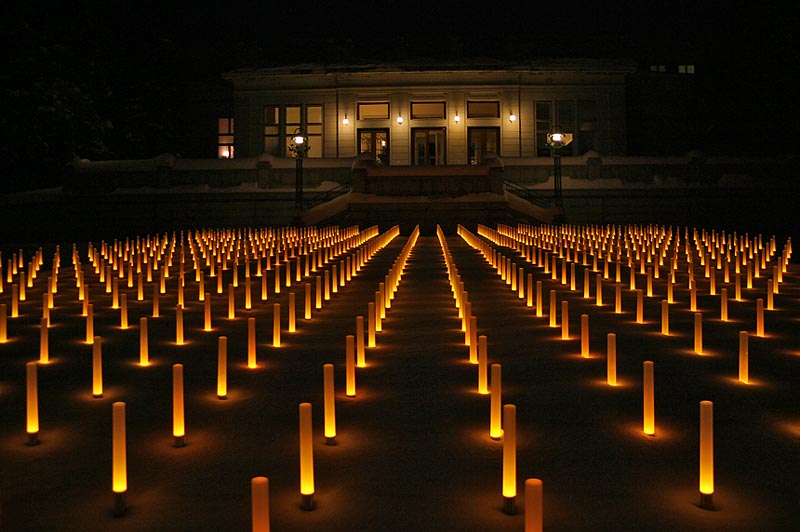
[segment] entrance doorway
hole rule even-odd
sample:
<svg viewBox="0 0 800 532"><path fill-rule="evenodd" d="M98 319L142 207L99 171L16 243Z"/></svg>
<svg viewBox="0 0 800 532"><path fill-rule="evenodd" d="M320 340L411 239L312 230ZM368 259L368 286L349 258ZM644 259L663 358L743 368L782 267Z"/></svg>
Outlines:
<svg viewBox="0 0 800 532"><path fill-rule="evenodd" d="M468 154L470 164L475 165L480 163L485 152L492 152L499 155L499 149L500 127L468 127Z"/></svg>
<svg viewBox="0 0 800 532"><path fill-rule="evenodd" d="M437 166L446 164L445 151L445 128L413 128L412 132L413 146L412 161L415 166Z"/></svg>
<svg viewBox="0 0 800 532"><path fill-rule="evenodd" d="M389 164L389 129L358 129L359 147L359 154L370 153L374 155L375 164Z"/></svg>

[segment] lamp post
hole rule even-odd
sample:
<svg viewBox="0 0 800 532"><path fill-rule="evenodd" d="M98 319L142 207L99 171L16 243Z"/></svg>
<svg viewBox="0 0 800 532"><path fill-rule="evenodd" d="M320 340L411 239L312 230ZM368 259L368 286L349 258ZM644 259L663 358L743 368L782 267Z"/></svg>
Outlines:
<svg viewBox="0 0 800 532"><path fill-rule="evenodd" d="M559 208L562 207L562 193L561 170L561 158L558 150L568 143L566 136L557 129L547 135L547 143L550 147L554 165L554 205Z"/></svg>
<svg viewBox="0 0 800 532"><path fill-rule="evenodd" d="M303 160L310 147L308 143L308 138L302 128L296 128L294 132L292 150L296 159L296 180L295 210L298 217L303 209Z"/></svg>

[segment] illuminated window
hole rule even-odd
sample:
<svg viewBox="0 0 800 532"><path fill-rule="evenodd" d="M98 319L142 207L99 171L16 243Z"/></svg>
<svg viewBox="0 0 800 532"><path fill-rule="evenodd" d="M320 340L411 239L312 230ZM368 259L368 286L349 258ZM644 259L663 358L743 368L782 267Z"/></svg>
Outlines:
<svg viewBox="0 0 800 532"><path fill-rule="evenodd" d="M276 156L292 156L288 148L294 144L295 132L299 129L303 130L307 136L310 148L305 157L323 157L323 106L316 104L295 104L286 106L270 105L264 106L264 152Z"/></svg>
<svg viewBox="0 0 800 532"><path fill-rule="evenodd" d="M653 72L666 72L666 65L651 65L650 67L650 71Z"/></svg>
<svg viewBox="0 0 800 532"><path fill-rule="evenodd" d="M547 136L556 126L563 134L571 134L575 139L576 129L576 100L560 100L556 101L546 100L536 100L535 104L536 142L536 156L547 157L551 155L550 148L547 142ZM586 109L582 111L592 118L587 121L586 127L592 130L587 129L587 139L593 143L594 115L594 103L589 101L585 102ZM572 155L576 147L576 143L574 142L560 150L561 155Z"/></svg>
<svg viewBox="0 0 800 532"><path fill-rule="evenodd" d="M443 119L446 115L446 109L445 102L411 102L411 119Z"/></svg>
<svg viewBox="0 0 800 532"><path fill-rule="evenodd" d="M595 149L595 102L590 100L582 100L578 102L578 154L582 154Z"/></svg>
<svg viewBox="0 0 800 532"><path fill-rule="evenodd" d="M538 100L535 102L536 144L536 155L543 157L550 156L550 149L547 143L547 135L552 131L553 123L553 109L552 111L553 102L549 100Z"/></svg>
<svg viewBox="0 0 800 532"><path fill-rule="evenodd" d="M695 70L694 65L679 65L678 68L678 72L682 74L694 74Z"/></svg>
<svg viewBox="0 0 800 532"><path fill-rule="evenodd" d="M357 106L358 120L376 120L381 119L385 120L389 118L389 102L359 102Z"/></svg>
<svg viewBox="0 0 800 532"><path fill-rule="evenodd" d="M467 101L467 118L500 118L500 106L498 101Z"/></svg>
<svg viewBox="0 0 800 532"><path fill-rule="evenodd" d="M218 158L234 158L234 118L218 118Z"/></svg>

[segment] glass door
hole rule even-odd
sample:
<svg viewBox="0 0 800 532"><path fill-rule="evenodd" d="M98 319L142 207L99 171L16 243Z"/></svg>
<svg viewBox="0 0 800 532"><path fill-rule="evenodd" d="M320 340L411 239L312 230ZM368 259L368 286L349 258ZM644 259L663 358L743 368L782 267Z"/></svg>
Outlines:
<svg viewBox="0 0 800 532"><path fill-rule="evenodd" d="M470 164L475 165L480 163L483 157L484 153L489 152L499 154L499 148L500 128L496 127L470 127L468 130L468 145L469 149L468 154Z"/></svg>
<svg viewBox="0 0 800 532"><path fill-rule="evenodd" d="M389 129L358 129L359 145L359 154L368 153L372 153L376 164L389 164Z"/></svg>
<svg viewBox="0 0 800 532"><path fill-rule="evenodd" d="M445 153L445 128L412 128L413 148L412 161L415 166L436 166L446 164Z"/></svg>

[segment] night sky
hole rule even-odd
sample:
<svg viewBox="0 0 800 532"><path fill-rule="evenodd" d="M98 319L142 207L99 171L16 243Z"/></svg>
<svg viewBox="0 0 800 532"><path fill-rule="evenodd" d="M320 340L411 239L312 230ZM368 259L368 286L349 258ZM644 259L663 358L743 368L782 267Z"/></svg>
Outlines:
<svg viewBox="0 0 800 532"><path fill-rule="evenodd" d="M796 154L797 126L788 106L795 84L797 7L738 3L712 8L708 2L598 2L482 4L427 2L348 3L272 2L222 2L211 6L199 2L178 7L166 3L138 2L123 7L114 3L64 2L47 10L20 1L4 8L4 50L9 54L3 80L2 120L12 122L4 127L4 157L30 151L29 157L38 156L35 148L22 149L14 143L32 135L52 149L58 138L70 137L65 152L74 151L89 158L138 157L178 150L182 107L188 88L219 77L220 73L237 67L282 65L306 62L350 63L429 58L438 59L493 58L524 61L551 56L628 57L642 64L694 64L704 124L698 144L712 152ZM753 138L767 127L774 140L765 144ZM54 118L36 115L54 106L57 126L48 127Z"/></svg>

